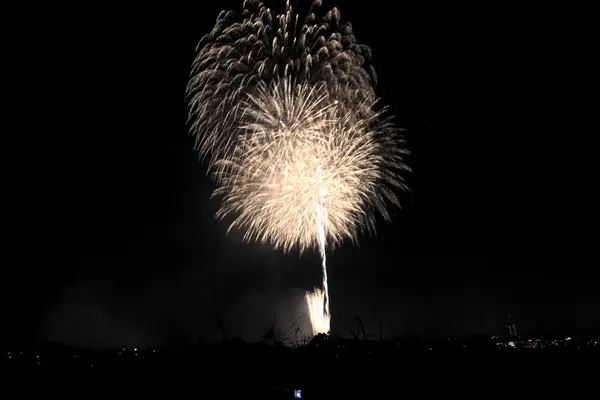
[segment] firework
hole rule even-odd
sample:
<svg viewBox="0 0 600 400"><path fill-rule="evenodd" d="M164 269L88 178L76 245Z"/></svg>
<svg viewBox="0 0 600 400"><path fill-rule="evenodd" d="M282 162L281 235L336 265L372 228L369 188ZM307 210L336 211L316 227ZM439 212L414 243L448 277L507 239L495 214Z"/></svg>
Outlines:
<svg viewBox="0 0 600 400"><path fill-rule="evenodd" d="M339 102L330 102L324 86L295 85L288 79L275 85L260 84L255 93L239 105L244 114L241 132L231 153L215 162L214 175L218 187L214 194L222 198L222 206L216 216L223 218L231 214L236 216L229 227L245 230L245 240L257 240L287 251L297 247L301 252L308 248L336 245L344 239L356 240L360 229L374 229L375 208L388 218L384 201L398 204L398 200L390 186L402 187L403 183L395 172L403 154L396 145L391 126L386 122L376 122L377 113L370 119L357 118L354 110Z"/></svg>
<svg viewBox="0 0 600 400"><path fill-rule="evenodd" d="M323 312L325 305L325 292L319 288L315 288L312 293L306 292L305 298L311 320L313 335L315 335L322 333L328 334L330 327L330 315Z"/></svg>
<svg viewBox="0 0 600 400"><path fill-rule="evenodd" d="M318 248L322 259L323 290L308 294L306 299L315 332L328 332L330 319L325 247L338 245L344 238L355 242L362 231L374 231L376 213L389 220L387 204L400 205L394 191L406 188L401 172L409 170L403 161L406 151L398 131L384 115L384 110L377 111L374 88L376 77L370 62L370 49L356 42L350 24L341 20L339 9L331 9L319 23L313 11L320 1L314 1L303 25L287 3L286 13L274 17L262 2L246 0L241 20L231 11L221 13L212 32L202 38L188 87L191 127L196 139L196 147L201 157L208 157L209 170L218 186L214 194L223 200L217 217L235 216L230 227L245 230L245 240L258 240L284 250Z"/></svg>
<svg viewBox="0 0 600 400"><path fill-rule="evenodd" d="M288 1L285 13L275 16L261 1L245 0L241 17L233 11L222 11L210 33L202 37L197 48L198 52L192 66L191 76L187 88L191 130L195 133L196 147L201 157L209 156L210 165L227 155L235 144L240 128L239 119L241 111L237 104L246 99L247 93L252 93L260 82L270 82L284 76L293 77L297 83L325 83L331 88L330 93L338 99L357 104L375 100L373 85L377 80L374 68L370 65L371 53L369 47L357 43L350 23L342 20L338 8L331 9L320 21L315 15L315 9L321 5L321 1L313 1L303 22L295 15ZM335 91L335 87L342 87L342 91Z"/></svg>

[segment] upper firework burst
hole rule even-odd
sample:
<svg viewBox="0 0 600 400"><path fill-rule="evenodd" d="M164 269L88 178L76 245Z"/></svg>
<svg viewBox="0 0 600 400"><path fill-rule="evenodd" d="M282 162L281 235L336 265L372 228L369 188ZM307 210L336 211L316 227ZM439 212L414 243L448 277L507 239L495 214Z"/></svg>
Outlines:
<svg viewBox="0 0 600 400"><path fill-rule="evenodd" d="M290 77L298 84L314 84L323 82L328 86L330 98L357 105L372 104L376 98L373 87L376 83L376 74L370 63L371 51L367 46L357 43L350 23L341 19L340 11L335 7L319 18L314 13L321 4L321 0L313 0L306 17L302 19L294 13L288 0L285 13L276 15L259 0L245 0L241 16L232 11L221 11L212 31L204 36L199 43L197 55L193 63L191 77L187 88L191 125L191 131L195 134L197 150L202 157L209 156L211 166L231 150L239 132L240 108L236 106L255 90L259 82L266 83Z"/></svg>

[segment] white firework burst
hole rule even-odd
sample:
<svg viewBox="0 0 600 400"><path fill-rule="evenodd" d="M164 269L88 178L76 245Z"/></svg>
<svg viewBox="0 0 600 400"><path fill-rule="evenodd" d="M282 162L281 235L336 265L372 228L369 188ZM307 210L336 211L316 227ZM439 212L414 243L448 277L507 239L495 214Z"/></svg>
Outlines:
<svg viewBox="0 0 600 400"><path fill-rule="evenodd" d="M377 111L374 88L376 77L369 47L357 43L350 23L342 20L338 8L333 8L319 21L313 12L322 2L315 0L302 23L287 1L285 13L276 16L259 0L245 0L241 19L232 11L222 11L212 31L201 39L187 90L190 112L191 128L199 155L208 158L209 168L217 184L215 194L223 200L217 217L235 216L230 227L245 230L245 239L271 243L282 250L318 248L322 258L323 292L307 293L306 299L315 332L328 332L330 319L325 247L338 245L344 239L356 241L362 231L373 231L377 212L389 221L388 204L399 206L396 190L406 188L402 173L409 170L404 161L406 151L402 137L381 110Z"/></svg>

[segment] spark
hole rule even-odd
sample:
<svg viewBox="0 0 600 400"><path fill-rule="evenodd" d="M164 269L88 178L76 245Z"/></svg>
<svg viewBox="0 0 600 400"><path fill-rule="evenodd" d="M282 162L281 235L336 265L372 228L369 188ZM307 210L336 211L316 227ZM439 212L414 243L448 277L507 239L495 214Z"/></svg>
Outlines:
<svg viewBox="0 0 600 400"><path fill-rule="evenodd" d="M243 129L232 151L217 161L213 173L217 188L213 195L222 199L217 217L222 219L234 216L228 230L236 228L244 231L244 240L268 243L287 252L296 247L301 252L311 248L319 248L323 254L327 245L335 247L345 239L356 241L361 231L374 231L376 210L381 211L385 218L389 218L384 206L385 201L399 204L397 196L385 186L393 182L402 187L402 182L395 179L395 170L389 170L387 165L397 163L401 154L388 151L388 141L393 140L384 123L375 123L373 119L359 119L351 108L329 102L326 89L322 86L295 85L288 79L275 85L260 85L256 93L238 106L244 110Z"/></svg>
<svg viewBox="0 0 600 400"><path fill-rule="evenodd" d="M406 189L403 172L410 171L403 159L408 154L401 134L386 115L386 108L379 109L374 90L377 81L369 47L357 43L350 23L342 19L339 9L333 8L319 20L314 12L321 4L321 0L314 0L303 23L287 1L285 13L276 16L259 0L245 0L241 19L232 11L221 12L212 31L201 39L187 89L191 126L199 156L206 159L217 187L213 195L222 199L217 218L232 219L228 229L244 230L244 240L268 243L283 251L317 249L322 259L323 289L305 295L314 332L328 333L331 320L326 253L346 240L357 242L361 233L374 233L377 213L389 222L388 205L401 205L395 192Z"/></svg>
<svg viewBox="0 0 600 400"><path fill-rule="evenodd" d="M305 294L305 298L312 325L313 335L317 335L323 333L328 334L330 330L330 314L322 312L325 306L325 292L319 288L315 288L313 292L308 292Z"/></svg>

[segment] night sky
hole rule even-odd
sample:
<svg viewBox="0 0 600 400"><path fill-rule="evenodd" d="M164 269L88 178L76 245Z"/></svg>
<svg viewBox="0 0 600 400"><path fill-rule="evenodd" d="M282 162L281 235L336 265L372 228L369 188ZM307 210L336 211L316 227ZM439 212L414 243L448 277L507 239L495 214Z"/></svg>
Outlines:
<svg viewBox="0 0 600 400"><path fill-rule="evenodd" d="M322 11L338 5L343 17L352 21L357 40L371 47L379 80L377 91L406 132L414 173L407 178L412 191L402 196L403 210L395 210L391 225L380 220L376 237L363 237L358 247L348 243L328 255L333 331L346 335L356 316L363 318L366 330L389 337L398 335L503 334L505 316L512 313L522 334L600 333L600 288L597 267L597 187L598 82L597 45L593 33L597 8L576 8L568 2L502 2L502 8L475 5L482 2L406 1L362 1L324 0ZM193 139L187 134L184 90L197 41L211 28L220 9L241 11L242 1L192 2L188 8L145 4L145 8L15 11L16 28L8 34L9 69L4 86L11 105L5 106L5 237L3 297L5 342L25 342L38 339L97 345L159 343L175 337L219 339L219 315L228 334L253 340L275 323L283 333L303 313L302 292L321 283L318 254L281 254L264 245L242 243L240 231L225 235L226 225L213 218L219 202L209 198L214 187L193 151Z"/></svg>

